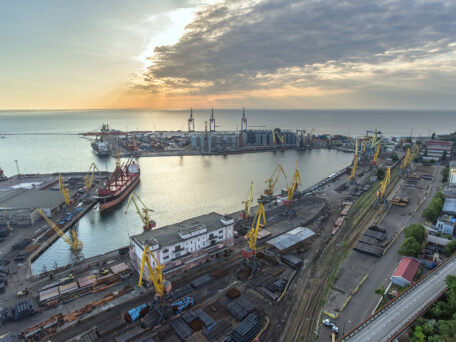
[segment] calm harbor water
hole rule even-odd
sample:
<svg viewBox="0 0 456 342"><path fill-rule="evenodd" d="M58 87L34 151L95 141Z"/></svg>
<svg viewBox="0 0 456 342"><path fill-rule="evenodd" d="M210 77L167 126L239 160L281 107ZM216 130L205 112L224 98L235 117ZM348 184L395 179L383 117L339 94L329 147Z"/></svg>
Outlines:
<svg viewBox="0 0 456 342"><path fill-rule="evenodd" d="M250 181L255 181L255 196L259 196L264 188L264 182L277 164L281 163L291 177L297 159L302 177L302 188L307 187L349 164L353 156L337 151L315 150L307 151L269 152L239 155L219 156L199 156L142 158L138 161L142 169L141 182L136 190L147 205L155 211L152 216L157 222L158 227L212 211L224 213L240 210L242 206L241 201L246 198ZM101 170L113 170L115 161L110 158L101 159L92 153L89 141L76 135L23 135L23 133L75 133L98 130L102 123L109 123L113 128L135 130L176 130L186 128L187 111L143 111L35 112L0 112L0 165L7 175L17 174L15 159L19 162L20 173L42 173L76 171L85 171L94 160ZM317 133L361 134L367 129L380 129L387 135L409 135L412 127L414 135L426 135L430 132L444 133L453 128L455 113L448 112L340 111L247 111L249 125L270 127L315 129ZM84 244L84 257L90 257L128 245L128 237L141 232L141 222L133 209L125 216L125 202L123 207L102 217L97 210L90 211L79 223L79 236ZM36 260L32 267L35 274L43 269L66 264L70 258L69 247L60 239ZM236 130L240 121L240 111L215 111L220 130ZM195 111L196 129L202 129L210 111ZM278 190L285 184L278 184Z"/></svg>

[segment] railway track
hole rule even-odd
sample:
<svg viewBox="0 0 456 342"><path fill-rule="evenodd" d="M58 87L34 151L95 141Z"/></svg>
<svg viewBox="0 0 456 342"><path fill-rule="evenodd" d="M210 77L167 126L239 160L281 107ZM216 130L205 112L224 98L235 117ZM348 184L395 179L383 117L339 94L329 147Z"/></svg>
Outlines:
<svg viewBox="0 0 456 342"><path fill-rule="evenodd" d="M316 340L318 336L317 330L320 319L320 313L333 282L338 269L343 260L352 249L362 233L369 224L374 220L379 218L386 212L381 204L377 205L374 209L373 204L376 198L375 192L378 186L374 186L371 194L367 193L365 198L361 198L357 200L365 201L359 211L351 216L348 222L350 229L345 229L340 232L326 245L317 261L311 274L311 284L309 289L306 289L300 301L305 302L304 307L297 316L298 324L291 337L291 341L305 341L304 342ZM392 171L392 180L388 186L386 193L386 197L393 191L400 179L398 171L399 163ZM340 244L345 241L346 248L342 248L344 244Z"/></svg>

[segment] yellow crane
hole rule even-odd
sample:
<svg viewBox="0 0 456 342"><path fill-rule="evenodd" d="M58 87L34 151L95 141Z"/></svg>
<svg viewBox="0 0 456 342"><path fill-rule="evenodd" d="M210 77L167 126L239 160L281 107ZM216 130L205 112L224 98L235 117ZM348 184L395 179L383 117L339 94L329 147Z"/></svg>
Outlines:
<svg viewBox="0 0 456 342"><path fill-rule="evenodd" d="M262 203L260 202L257 209L255 216L253 220L251 228L245 237L248 241L248 249L242 249L242 253L245 258L255 258L256 244L260 227L266 225L266 220L264 207ZM260 222L263 221L263 224Z"/></svg>
<svg viewBox="0 0 456 342"><path fill-rule="evenodd" d="M380 153L381 146L380 142L377 146L376 152L375 153L373 157L372 164L372 165L376 165L377 163L378 157Z"/></svg>
<svg viewBox="0 0 456 342"><path fill-rule="evenodd" d="M12 231L9 219L7 216L6 207L5 205L2 205L4 214L5 220L6 225L9 231Z"/></svg>
<svg viewBox="0 0 456 342"><path fill-rule="evenodd" d="M408 148L405 156L401 165L400 170L401 175L405 175L407 173L407 169L409 165L411 158L411 153L410 148Z"/></svg>
<svg viewBox="0 0 456 342"><path fill-rule="evenodd" d="M149 271L149 275L152 282L154 286L156 293L156 297L163 298L165 294L165 282L162 270L165 266L161 265L150 250L150 247L146 244L142 255L141 265L138 286L142 286L143 276L145 263ZM151 266L148 256L151 256L155 264L155 268Z"/></svg>
<svg viewBox="0 0 456 342"><path fill-rule="evenodd" d="M99 175L100 175L100 171L95 163L92 163L89 168L87 175L84 177L86 188L89 189L91 188L93 182L95 170L97 170Z"/></svg>
<svg viewBox="0 0 456 342"><path fill-rule="evenodd" d="M390 182L390 168L388 168L385 174L384 178L381 183L379 191L377 191L377 199L374 204L375 207L378 203L383 203L386 207L386 199L385 195L387 187Z"/></svg>
<svg viewBox="0 0 456 342"><path fill-rule="evenodd" d="M284 143L284 137L281 135L279 130L274 130L273 133L273 145L282 144Z"/></svg>
<svg viewBox="0 0 456 342"><path fill-rule="evenodd" d="M282 166L279 164L275 169L271 177L264 182L268 184L267 189L264 190L264 194L269 196L273 195L274 191L274 188L278 180L281 173L282 173L285 179L286 185L288 188L288 183L286 174Z"/></svg>
<svg viewBox="0 0 456 342"><path fill-rule="evenodd" d="M131 201L135 205L137 213L140 217L144 225L143 228L145 230L149 230L155 227L156 226L156 222L154 220L150 219L149 213L154 211L146 206L140 198L135 192L131 192L133 193L130 195L128 203L125 212L125 214L127 214ZM142 207L138 206L137 200Z"/></svg>
<svg viewBox="0 0 456 342"><path fill-rule="evenodd" d="M415 158L420 156L420 150L418 144L415 143L412 148L412 153L411 160L414 160Z"/></svg>
<svg viewBox="0 0 456 342"><path fill-rule="evenodd" d="M254 184L253 180L250 184L249 196L248 196L247 200L246 200L242 202L244 205L244 209L242 213L241 211L241 216L243 219L247 219L250 218L251 209L251 205L253 202Z"/></svg>
<svg viewBox="0 0 456 342"><path fill-rule="evenodd" d="M72 237L71 239L59 228L46 216L42 210L43 209L37 209L37 210L40 214L50 226L66 243L70 245L72 251L78 252L81 251L83 246L82 242L78 240L76 231L72 229L71 232Z"/></svg>
<svg viewBox="0 0 456 342"><path fill-rule="evenodd" d="M288 201L288 205L291 205L294 195L295 191L299 184L300 186L301 184L301 180L300 173L298 167L298 162L296 162L296 169L294 174L293 179L290 185L288 186L287 190Z"/></svg>
<svg viewBox="0 0 456 342"><path fill-rule="evenodd" d="M355 145L355 153L352 170L350 175L349 177L349 181L350 183L354 183L356 171L358 166L358 140L356 140Z"/></svg>
<svg viewBox="0 0 456 342"><path fill-rule="evenodd" d="M65 186L64 182L63 177L60 173L59 175L59 191L63 194L64 198L66 204L69 205L71 204L71 201L69 195L69 191Z"/></svg>

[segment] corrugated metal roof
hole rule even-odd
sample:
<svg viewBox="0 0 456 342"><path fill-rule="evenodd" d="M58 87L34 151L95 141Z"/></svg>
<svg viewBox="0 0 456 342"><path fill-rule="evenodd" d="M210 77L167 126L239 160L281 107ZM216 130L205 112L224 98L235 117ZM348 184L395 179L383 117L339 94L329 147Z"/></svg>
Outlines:
<svg viewBox="0 0 456 342"><path fill-rule="evenodd" d="M450 214L456 214L456 198L446 198L442 211L442 212Z"/></svg>
<svg viewBox="0 0 456 342"><path fill-rule="evenodd" d="M411 283L414 279L414 277L419 268L420 264L420 262L412 258L407 257L403 257L401 261L393 274L393 276L401 277L407 280Z"/></svg>
<svg viewBox="0 0 456 342"><path fill-rule="evenodd" d="M267 243L275 247L280 250L283 250L292 247L292 246L309 238L316 234L312 230L302 227L298 227L278 236L268 241Z"/></svg>

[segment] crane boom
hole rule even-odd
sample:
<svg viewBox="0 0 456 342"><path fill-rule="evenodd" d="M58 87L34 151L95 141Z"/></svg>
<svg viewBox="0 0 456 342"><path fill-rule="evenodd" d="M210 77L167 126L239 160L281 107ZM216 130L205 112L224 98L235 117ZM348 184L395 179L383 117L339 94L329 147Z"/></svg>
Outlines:
<svg viewBox="0 0 456 342"><path fill-rule="evenodd" d="M60 173L59 176L59 191L63 194L65 202L68 205L72 204L71 203L69 196L69 191L65 186L64 182L63 177Z"/></svg>
<svg viewBox="0 0 456 342"><path fill-rule="evenodd" d="M409 149L408 147L407 152L404 158L400 168L401 170L401 174L405 174L410 162L411 156L410 147Z"/></svg>
<svg viewBox="0 0 456 342"><path fill-rule="evenodd" d="M374 155L373 160L373 164L376 165L377 163L378 157L380 153L381 145L381 144L380 142L377 146L376 153Z"/></svg>
<svg viewBox="0 0 456 342"><path fill-rule="evenodd" d="M266 224L266 220L264 207L262 203L259 203L258 206L251 228L247 234L246 235L247 240L248 238L248 243L249 247L253 253L254 254L255 254L256 246L257 239L259 230L260 230L261 222L263 219L263 223Z"/></svg>
<svg viewBox="0 0 456 342"><path fill-rule="evenodd" d="M73 240L66 236L64 232L59 228L46 216L42 210L43 209L37 209L37 210L40 214L50 226L66 243L70 245L72 250L75 251L80 251L82 248L82 242L77 239L76 231L72 230L72 236Z"/></svg>
<svg viewBox="0 0 456 342"><path fill-rule="evenodd" d="M94 173L96 169L97 170L99 175L100 175L100 171L95 163L92 163L89 168L87 175L84 177L85 183L87 189L90 189L92 185L94 177Z"/></svg>
<svg viewBox="0 0 456 342"><path fill-rule="evenodd" d="M132 192L132 193L129 198L127 206L125 212L127 215L130 204L133 202L134 205L136 209L137 214L140 216L142 223L143 221L144 227L143 225L144 230L148 230L151 229L156 226L156 222L155 221L150 219L149 212L153 212L153 210L149 209L135 192ZM136 201L138 201L142 206L142 208L140 208Z"/></svg>
<svg viewBox="0 0 456 342"><path fill-rule="evenodd" d="M289 205L291 204L295 191L298 185L301 185L301 179L299 170L298 166L298 162L296 162L296 169L293 177L293 181L292 182L288 188L287 194L289 203Z"/></svg>
<svg viewBox="0 0 456 342"><path fill-rule="evenodd" d="M249 196L248 196L247 200L246 200L242 202L244 205L244 210L242 214L243 218L246 219L250 218L251 209L251 205L253 202L254 184L253 180L250 184Z"/></svg>
<svg viewBox="0 0 456 342"><path fill-rule="evenodd" d="M286 174L282 166L279 163L275 169L273 173L270 178L265 181L265 183L268 183L268 187L263 192L267 195L273 195L274 191L274 188L278 180L281 173L282 173L285 179L286 185L288 188L288 182Z"/></svg>
<svg viewBox="0 0 456 342"><path fill-rule="evenodd" d="M384 201L384 197L386 192L387 187L390 181L390 168L388 168L385 175L383 180L381 183L379 194L379 200L380 202Z"/></svg>
<svg viewBox="0 0 456 342"><path fill-rule="evenodd" d="M137 286L142 286L144 267L146 263L148 268L150 277L155 288L156 294L159 298L163 298L165 293L164 284L164 279L163 275L162 270L164 266L160 264L151 251L149 246L145 244L144 250L142 256L141 264L139 281ZM151 256L156 266L153 268L150 263L148 256Z"/></svg>

